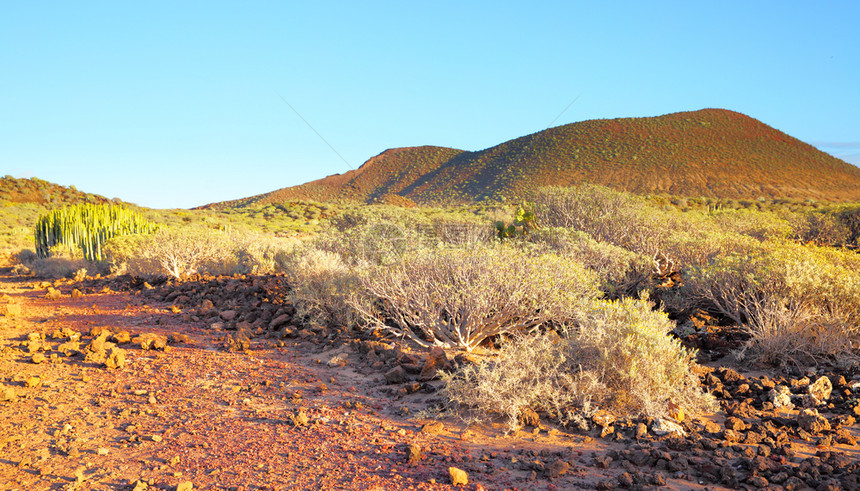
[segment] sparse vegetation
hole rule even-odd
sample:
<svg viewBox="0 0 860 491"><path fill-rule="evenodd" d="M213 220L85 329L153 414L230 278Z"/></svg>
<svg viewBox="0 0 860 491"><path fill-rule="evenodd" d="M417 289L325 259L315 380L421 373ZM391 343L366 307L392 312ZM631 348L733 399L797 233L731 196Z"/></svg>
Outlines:
<svg viewBox="0 0 860 491"><path fill-rule="evenodd" d="M692 414L715 409L712 399L701 391L697 380L690 369L692 354L667 335L674 326L663 313L657 312L645 301L628 298L617 301L593 301L579 313L575 323L558 334L554 331L534 336L518 336L503 346L497 358L466 367L445 377L445 393L453 401L483 413L506 415L511 430L519 425L519 416L525 408L543 412L566 425L601 408L613 409L621 414L661 417L669 412L670 404Z"/></svg>
<svg viewBox="0 0 860 491"><path fill-rule="evenodd" d="M158 232L109 238L104 248L114 272L143 277L165 276L180 282L196 275L283 274L291 286L284 297L296 310L292 321L317 330L331 328L424 346L483 353L485 360L446 374L444 392L451 401L482 414L502 415L515 427L524 410L536 410L564 424L575 424L599 409L658 418L678 409L690 415L713 409L712 399L702 391L690 367L695 357L672 332L694 312L705 312L742 329L751 338L736 355L759 363L803 366L829 360L855 360L860 339L860 259L855 251L860 233L858 206L797 200L692 198L657 195L641 197L591 183L571 188L546 187L533 190L524 204L417 207L384 193L374 198L376 205L336 204L299 200L271 203L252 198L238 208L195 210L150 210L128 207L160 226ZM109 272L76 247L45 259L23 249L16 257L33 273L51 277ZM4 204L2 219L11 224L33 222L49 200L41 204ZM13 225L8 244L13 243L26 227ZM454 188L463 191L482 179L473 174L468 185Z"/></svg>

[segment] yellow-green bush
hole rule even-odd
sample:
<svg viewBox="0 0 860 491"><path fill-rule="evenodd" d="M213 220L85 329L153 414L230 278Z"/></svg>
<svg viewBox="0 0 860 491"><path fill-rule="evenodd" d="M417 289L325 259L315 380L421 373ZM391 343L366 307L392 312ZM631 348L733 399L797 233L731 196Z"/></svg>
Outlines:
<svg viewBox="0 0 860 491"><path fill-rule="evenodd" d="M597 274L602 283L601 289L611 296L619 296L635 294L647 286L653 267L651 258L611 244L595 240L586 232L559 227L544 227L529 234L524 240L547 250L580 263Z"/></svg>
<svg viewBox="0 0 860 491"><path fill-rule="evenodd" d="M715 258L710 264L691 269L686 287L690 292L727 317L746 327L753 336L750 353L766 362L805 362L828 356L849 355L860 338L860 256L849 251L801 245L784 241L770 241L743 254L733 253Z"/></svg>
<svg viewBox="0 0 860 491"><path fill-rule="evenodd" d="M677 340L666 334L675 326L665 314L653 311L648 302L628 298L616 301L597 300L581 311L578 320L559 335L553 332L531 336L519 336L503 346L496 358L466 366L444 376L445 385L443 392L452 402L473 409L479 414L493 414L507 417L510 427L514 428L522 410L526 408L545 412L555 419L565 424L582 414L586 415L599 408L607 408L621 415L665 416L673 403L690 415L715 409L712 398L703 392L697 378L691 371L692 353L683 348Z"/></svg>
<svg viewBox="0 0 860 491"><path fill-rule="evenodd" d="M684 217L680 212L660 210L648 204L643 198L601 186L589 184L584 184L571 188L551 187L541 188L537 191L534 199L538 222L545 226L569 228L584 231L600 242L606 242L639 253L653 256L660 251L665 240L671 233L686 230Z"/></svg>

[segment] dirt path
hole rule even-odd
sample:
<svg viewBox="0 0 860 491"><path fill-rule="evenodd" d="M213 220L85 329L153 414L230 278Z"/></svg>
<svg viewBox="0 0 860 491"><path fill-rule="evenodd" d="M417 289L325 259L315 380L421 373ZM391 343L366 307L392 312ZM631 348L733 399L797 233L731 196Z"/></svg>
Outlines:
<svg viewBox="0 0 860 491"><path fill-rule="evenodd" d="M421 409L433 403L433 394L422 391L406 396L386 387L381 373L362 365L358 354L344 346L321 347L310 341L290 340L282 348L269 341L253 341L245 353L226 352L222 347L223 334L172 310L170 304L154 302L136 293L87 293L76 299L68 295L72 285L57 285L62 297L47 300L44 288L4 276L2 286L5 303L19 306L21 314L0 319L0 382L7 396L13 391L15 401L0 402L0 489L172 489L189 482L198 489L452 489L448 468L454 466L468 471L468 489L567 489L594 486L595 479L612 477L582 465L600 445L589 438L548 434L508 437L492 428L466 428L458 420L444 421L441 429L429 427L424 433ZM66 356L59 351L69 339L59 331L84 333L79 348L85 352L93 333L105 328L117 332L187 335L186 340L169 344L166 351L125 344L126 364L111 370L78 354ZM545 462L570 461L570 471L551 481L544 476ZM408 445L420 445L423 459L408 463ZM27 337L33 332L45 336L32 351ZM328 361L339 356L345 366L329 366ZM46 355L45 363L33 363L35 353Z"/></svg>
<svg viewBox="0 0 860 491"><path fill-rule="evenodd" d="M46 298L49 286L7 276L0 277L0 490L76 489L80 490L213 489L223 490L336 489L396 490L403 489L539 490L632 488L637 489L725 489L746 487L851 489L860 479L854 413L860 413L860 374L842 376L826 409L832 429L801 431L797 421L799 410L779 413L767 408L767 377L721 369L702 376L732 419L720 414L708 421L685 421L686 439L640 435L641 422L617 422L609 433L593 424L591 430L571 433L543 423L508 436L501 424L469 425L455 418L442 418L428 409L441 402L438 381L416 382L423 358L412 353L356 350L362 342L281 324L289 308L278 302L277 278L224 279L174 286L138 285L125 293L110 290L129 287L107 281L56 282L56 298ZM125 359L120 368L107 368L103 359L116 342ZM469 484L453 486L450 466L467 472ZM392 369L403 370L404 379L388 384L383 374ZM791 380L792 400L803 398L804 385ZM229 351L242 343L236 333L249 333L247 350ZM147 339L157 345L144 350ZM157 344L169 338L166 350Z"/></svg>

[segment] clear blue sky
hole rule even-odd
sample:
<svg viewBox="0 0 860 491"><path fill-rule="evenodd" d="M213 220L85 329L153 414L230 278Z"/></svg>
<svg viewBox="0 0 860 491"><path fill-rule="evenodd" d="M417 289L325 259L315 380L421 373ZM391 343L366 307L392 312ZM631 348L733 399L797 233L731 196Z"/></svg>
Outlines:
<svg viewBox="0 0 860 491"><path fill-rule="evenodd" d="M428 144L476 151L547 127L573 100L577 100L552 125L599 118L651 116L715 106L740 111L855 164L860 164L860 1L625 2L454 2L114 1L6 1L0 5L0 176L37 177L87 191L159 208L187 207L262 193L355 168L387 148ZM286 99L338 152L334 152L279 97Z"/></svg>

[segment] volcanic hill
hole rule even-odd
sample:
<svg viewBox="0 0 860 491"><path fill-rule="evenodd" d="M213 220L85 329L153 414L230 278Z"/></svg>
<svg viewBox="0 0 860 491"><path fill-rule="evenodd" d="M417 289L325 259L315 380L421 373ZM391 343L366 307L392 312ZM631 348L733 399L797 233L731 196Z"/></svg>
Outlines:
<svg viewBox="0 0 860 491"><path fill-rule="evenodd" d="M733 199L770 198L814 199L828 201L860 201L860 169L836 158L746 115L723 109L704 109L699 111L675 113L657 117L592 120L551 128L475 152L432 146L389 149L368 160L359 169L244 199L206 205L214 208L247 206L303 199L326 201L333 200L434 203L469 202L500 198L515 199L542 185L573 185L584 182L600 184L639 194L662 194Z"/></svg>

